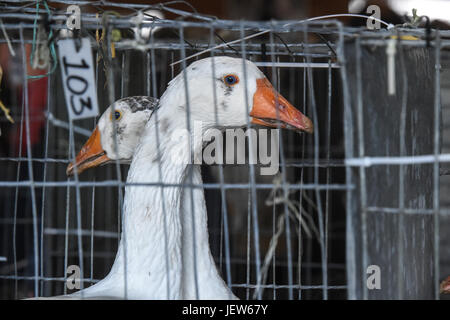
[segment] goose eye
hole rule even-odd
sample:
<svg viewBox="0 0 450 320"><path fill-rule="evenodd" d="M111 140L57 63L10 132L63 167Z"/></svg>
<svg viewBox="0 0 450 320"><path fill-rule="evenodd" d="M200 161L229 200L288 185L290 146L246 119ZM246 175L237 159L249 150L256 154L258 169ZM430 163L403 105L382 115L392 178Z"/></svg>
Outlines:
<svg viewBox="0 0 450 320"><path fill-rule="evenodd" d="M116 110L111 116L111 119L114 117L115 120L119 120L122 116L122 113L120 111Z"/></svg>
<svg viewBox="0 0 450 320"><path fill-rule="evenodd" d="M229 86L231 86L237 84L239 82L239 78L235 75L227 75L225 76L224 77L224 83Z"/></svg>

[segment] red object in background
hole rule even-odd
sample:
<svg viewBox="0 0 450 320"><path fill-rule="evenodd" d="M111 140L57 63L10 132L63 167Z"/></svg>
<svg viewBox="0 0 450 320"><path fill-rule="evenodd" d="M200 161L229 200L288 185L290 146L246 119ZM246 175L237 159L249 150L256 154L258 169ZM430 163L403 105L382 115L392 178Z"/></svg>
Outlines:
<svg viewBox="0 0 450 320"><path fill-rule="evenodd" d="M3 77L2 82L10 86L14 86L12 92L17 92L17 105L12 106L8 106L13 114L16 121L11 127L8 138L10 154L27 156L27 140L26 121L25 114L23 114L23 124L20 120L22 116L22 106L24 106L24 90L23 83L18 84L7 81L8 75L12 73L23 72L23 69L16 70L10 66L14 63L6 44L0 44L0 64L3 70ZM29 123L30 133L30 144L32 148L43 140L42 135L44 126L46 122L45 117L45 113L47 101L48 78L44 77L40 79L31 79L27 81L28 92L27 96L28 100ZM29 64L31 52L31 44L25 44L25 51L27 64L26 66L28 75L35 76L45 75L49 70L33 69ZM22 143L20 138L21 134L21 128L23 128L22 135Z"/></svg>
<svg viewBox="0 0 450 320"><path fill-rule="evenodd" d="M48 81L47 77L36 80L28 80L28 104L30 136L30 144L32 148L42 140L42 130L45 125L45 113L47 102L47 91ZM27 156L27 143L26 118L24 112L22 124L19 120L15 126L14 133L10 137L10 145L15 147L14 148L17 157L19 155L20 145L22 145L21 152L22 150L21 156ZM22 87L19 102L19 106L22 106L24 97L23 93L24 89ZM21 128L23 128L22 135L22 141L21 143L20 134Z"/></svg>
<svg viewBox="0 0 450 320"><path fill-rule="evenodd" d="M450 275L448 278L441 283L440 288L441 293L448 294L450 294Z"/></svg>

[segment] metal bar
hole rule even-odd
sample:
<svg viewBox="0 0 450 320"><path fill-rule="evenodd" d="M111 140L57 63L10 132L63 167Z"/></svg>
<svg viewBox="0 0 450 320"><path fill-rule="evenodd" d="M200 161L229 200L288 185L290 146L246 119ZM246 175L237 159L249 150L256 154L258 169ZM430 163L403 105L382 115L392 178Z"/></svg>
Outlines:
<svg viewBox="0 0 450 320"><path fill-rule="evenodd" d="M328 298L328 292L327 287L328 283L327 260L327 255L326 253L327 249L325 241L324 221L320 191L317 187L315 190L315 194L317 202L318 219L319 223L320 243L321 250L322 268L322 279L324 287L323 292L323 297L326 301ZM319 127L317 111L317 105L315 99L314 87L313 80L313 73L311 67L306 69L308 81L309 97L310 104L313 115L314 133L313 140L314 138L314 155L315 163L317 163L319 158ZM313 166L314 172L314 184L319 185L319 169L317 165ZM305 32L304 36L306 42L307 36L305 28ZM310 59L311 58L307 57L307 62L310 63Z"/></svg>
<svg viewBox="0 0 450 320"><path fill-rule="evenodd" d="M326 111L327 117L327 121L326 130L327 128L326 137L326 158L328 162L330 159L331 131L331 110L332 88L332 73L331 60L329 60L329 64L327 76L328 83L327 84L327 106ZM328 252L331 251L330 245L328 241L329 239L330 219L329 221L330 207L330 190L326 188L325 193L325 207L324 211L325 216L324 227L325 259L328 269ZM330 185L331 179L330 169L328 166L326 169L326 185Z"/></svg>
<svg viewBox="0 0 450 320"><path fill-rule="evenodd" d="M252 213L253 229L254 248L256 265L256 276L259 280L261 276L261 266L259 240L260 242L257 208L257 200L255 184L255 173L254 166L251 164L249 165L250 177L251 199L253 199ZM241 47L242 67L244 78L244 92L246 111L247 116L250 112L249 99L247 94L248 90L247 85L247 73L245 60L246 58L246 53L245 40L240 41ZM252 135L249 135L248 143L249 149L249 154L252 154L251 151L255 142L252 138ZM243 40L245 37L245 33L242 22L241 20L240 24L240 35ZM256 287L257 299L260 300L262 299L261 291ZM247 119L247 128L251 127L250 126L250 117L248 115ZM253 164L255 162L249 161Z"/></svg>
<svg viewBox="0 0 450 320"><path fill-rule="evenodd" d="M433 202L434 216L433 214L434 222L434 271L434 283L435 299L438 300L440 293L440 285L439 281L440 273L439 256L440 258L439 249L439 234L440 230L439 225L439 210L440 206L439 199L439 168L440 138L441 138L440 133L441 128L440 125L441 116L440 79L441 62L440 47L440 39L441 35L439 30L435 30L435 37L436 44L435 49L435 83L434 118L434 154L435 160L433 164Z"/></svg>
<svg viewBox="0 0 450 320"><path fill-rule="evenodd" d="M287 255L288 262L287 266L288 284L292 287L293 281L292 251L290 223L288 206L286 200L283 205L285 230L286 239ZM281 164L280 162L281 170L281 181L283 188L283 197L287 198L289 197L289 193L286 187L287 184L286 179L286 169L285 165L283 139L279 139L280 156ZM275 54L270 55L271 60L272 78L272 83L278 83L277 88L278 92L280 91L279 80L279 75L276 79L275 60ZM291 301L293 298L293 291L290 287L288 291L288 296ZM272 32L269 33L270 44L273 45L274 41ZM275 112L278 120L280 116L278 106ZM280 129L278 124L278 130ZM275 102L278 103L277 99Z"/></svg>
<svg viewBox="0 0 450 320"><path fill-rule="evenodd" d="M397 279L398 279L397 290L398 299L400 300L404 298L404 278L403 280L404 272L403 268L404 266L404 241L403 239L404 229L405 185L405 167L401 164L399 167L399 213L397 225L398 235L398 243L397 270L398 274ZM399 144L400 148L400 156L405 156L406 154L405 136L406 132L406 110L408 102L408 84L407 71L405 67L403 48L403 42L400 40L397 42L400 65L400 71L402 75L402 94L401 103ZM398 39L402 39L399 32Z"/></svg>
<svg viewBox="0 0 450 320"><path fill-rule="evenodd" d="M345 157L346 159L354 157L354 140L353 136L354 132L353 125L353 118L348 80L346 68L347 61L344 49L345 42L344 35L344 31L342 25L338 25L339 32L337 52L341 65L341 74L343 97L344 109L343 122L346 129L344 132L344 140ZM352 205L354 193L349 191L346 194L346 259L347 271L346 269L348 291L347 292L347 297L352 300L357 299L357 279L356 268L357 264L356 259L356 251L355 244L356 242L353 223L354 216ZM353 184L353 175L350 166L346 166L346 182L349 186Z"/></svg>
<svg viewBox="0 0 450 320"><path fill-rule="evenodd" d="M425 208L421 209L411 208L402 208L404 209L385 207L368 207L366 211L374 213L379 213L398 214L402 212L405 214L416 215L430 215L434 214L435 210L436 209L429 209ZM441 215L449 215L450 213L450 209L442 208L440 207L439 211Z"/></svg>
<svg viewBox="0 0 450 320"><path fill-rule="evenodd" d="M340 65L336 63L313 63L311 62L307 63L303 63L295 62L297 63L287 62L255 62L255 64L259 67L268 67L289 68L340 68ZM278 54L274 51L271 55L273 56L273 54Z"/></svg>
<svg viewBox="0 0 450 320"><path fill-rule="evenodd" d="M107 68L106 77L108 93L108 104L111 105L115 102L116 98L114 72L113 67L117 65L113 63L112 50L112 42L111 35L112 31L111 16L109 15L104 24L106 24L106 42L107 46L106 53L106 61L109 68ZM126 238L127 236L124 227L121 240L124 244L124 261L125 261L123 270L124 288L124 299L127 299L128 294L127 251ZM123 204L124 200L121 186L117 186L118 198L118 232L120 232L121 221L124 221ZM118 154L119 150L118 140L117 139L118 129L116 121L110 121L113 129L113 146L116 153ZM116 158L114 162L115 166L115 171L118 182L122 182L122 177L119 160Z"/></svg>
<svg viewBox="0 0 450 320"><path fill-rule="evenodd" d="M48 111L47 113L47 117L48 121L52 123L55 127L58 127L63 128L69 131L70 127L69 123L66 122L62 120L56 118L52 113ZM85 129L77 126L73 125L73 130L74 132L85 136L88 137L91 135L91 131Z"/></svg>
<svg viewBox="0 0 450 320"><path fill-rule="evenodd" d="M67 235L65 234L72 235L78 235L87 237L88 236L92 237L105 238L119 238L120 233L100 230L93 230L95 231L83 229L79 230L78 229L73 229L65 230L67 229L49 228L45 228L43 234L48 235ZM92 247L91 249L91 253L93 251Z"/></svg>
<svg viewBox="0 0 450 320"><path fill-rule="evenodd" d="M226 195L224 185L225 184L224 180L223 165L219 164L219 180L221 199L221 212L222 218L221 223L223 226L223 234L225 245L225 255L226 273L226 277L227 285L231 288L232 282L231 274L230 255L230 247L228 219L228 212L226 204ZM217 92L216 87L213 83L213 93L215 113L215 121L218 125L218 113ZM212 58L211 62L212 74L213 78L215 78L215 67L214 58L215 50L211 50L210 54ZM214 29L211 25L210 32L210 41L211 45L214 45ZM249 280L249 270L247 270L247 277ZM249 242L247 242L248 253L249 251ZM249 266L248 262L246 266ZM222 235L221 240L222 242Z"/></svg>
<svg viewBox="0 0 450 320"><path fill-rule="evenodd" d="M194 203L193 188L189 188L189 195L191 203L191 215L192 239L193 259L195 287L195 293L196 299L199 299L199 294L197 256L196 237L196 233L195 212ZM189 87L188 82L186 68L186 61L183 59L186 57L186 53L183 47L180 53L180 56L182 60L182 65L183 71L182 71L184 86L185 93L186 111L186 128L190 135L192 134L191 121L191 111ZM195 156L194 151L193 139L191 138L189 141L189 151L190 159L194 159ZM192 186L193 176L193 167L191 166L188 170L187 177L185 178ZM179 38L180 44L185 42L184 37L184 28L180 27L179 32Z"/></svg>
<svg viewBox="0 0 450 320"><path fill-rule="evenodd" d="M303 159L298 162L294 162L291 160L285 160L285 167L296 167L300 168L305 167L312 167L316 166L324 168L341 167L345 167L345 161L341 159L319 159L317 164L314 163L314 159ZM71 161L68 159L60 159L48 157L46 158L36 158L31 159L35 162L68 164ZM22 162L28 159L27 158L21 157L0 157L0 161ZM123 160L120 163L126 164L131 162L127 160Z"/></svg>
<svg viewBox="0 0 450 320"><path fill-rule="evenodd" d="M367 228L367 197L366 174L365 167L359 167L359 174L360 190L359 195L361 215L362 252L361 279L360 279L363 286L363 299L368 300L368 288L364 285L366 278L366 269L368 266L369 260L368 251ZM358 139L358 153L361 158L365 155L364 125L363 106L362 78L361 55L361 49L360 38L357 38L355 44L356 49L357 95L357 117Z"/></svg>
<svg viewBox="0 0 450 320"><path fill-rule="evenodd" d="M271 288L284 289L289 288L306 290L323 289L323 286L319 285L315 286L305 286L291 285L293 286L285 285L261 285L262 287L267 288ZM56 281L65 282L66 280L62 277L45 277L43 278L39 277L39 280L50 281ZM347 286L344 285L339 286L329 286L328 289L337 290L347 289ZM81 282L93 282L95 283L101 280L97 279L92 280L87 278L83 278L78 280ZM24 276L19 276L17 280L34 280L34 277ZM0 279L14 279L14 276L0 275ZM246 287L248 284L233 284L232 287ZM250 289L255 289L258 285L249 285Z"/></svg>
<svg viewBox="0 0 450 320"><path fill-rule="evenodd" d="M232 287L247 287L256 289L259 287L265 288L282 289L297 289L306 290L319 289L323 290L325 289L330 290L334 290L347 289L347 286L344 285L340 286L325 286L321 285L312 286L302 285L303 286L295 285L257 285L237 284L233 284Z"/></svg>
<svg viewBox="0 0 450 320"><path fill-rule="evenodd" d="M33 237L34 259L34 272L35 276L34 287L34 292L35 296L38 296L39 291L39 284L38 280L39 272L39 260L38 229L36 199L34 180L33 166L31 161L32 155L30 133L30 122L29 120L30 116L28 94L28 81L26 53L25 46L23 41L21 45L22 53L22 65L24 66L23 81L24 81L23 85L24 91L23 98L25 102L25 121L26 133L28 165L28 174L30 181L30 188L32 204L33 228ZM20 37L22 41L23 37L23 28L20 28Z"/></svg>
<svg viewBox="0 0 450 320"><path fill-rule="evenodd" d="M81 201L80 188L78 184L79 183L77 170L74 170L75 185L76 207L76 212L77 234L77 238L79 261L79 265L81 278L85 277L84 276L84 268L83 253L83 249L81 231L82 227L81 212ZM74 135L72 127L73 122L70 120L70 128L69 133L70 139L73 143L70 143L71 148L69 148L69 153L72 153L70 158L75 159L75 148ZM83 289L83 283L81 283L81 289Z"/></svg>
<svg viewBox="0 0 450 320"><path fill-rule="evenodd" d="M14 198L13 229L13 237L12 242L13 250L14 272L15 276L18 276L17 261L17 220L18 208L19 188L18 184L15 189ZM24 100L22 97L22 106L20 123L19 144L19 151L15 150L18 154L19 158L23 157L22 156L23 136L24 113L25 115L24 108ZM17 163L16 178L16 182L18 183L20 179L21 162ZM15 299L18 299L18 280L15 280L14 287L15 293ZM27 160L27 158L23 158L23 162Z"/></svg>
<svg viewBox="0 0 450 320"><path fill-rule="evenodd" d="M48 181L44 183L38 181L34 182L35 187L51 186L52 187L88 187L95 186L99 187L122 186L146 186L173 187L185 186L195 188L216 189L220 189L220 183L205 183L200 185L184 183L158 183L154 182L144 183L139 183L117 182L114 180L105 180L96 182L80 181L78 184L74 181ZM350 190L354 189L354 185L338 184L323 185L312 183L304 184L297 183L293 184L290 184L286 187L291 190L296 190L303 189L308 190L313 189L324 190L328 189L333 190ZM27 180L23 180L19 182L0 181L0 187L28 187L32 185L31 181ZM247 189L252 186L252 184L244 183L236 183L232 184L225 184L222 186L226 189ZM273 189L273 184L263 183L255 183L253 186L257 189Z"/></svg>
<svg viewBox="0 0 450 320"><path fill-rule="evenodd" d="M70 221L69 217L70 211L70 189L69 185L66 185L66 202L65 223L65 228L64 251L64 278L66 282L67 280L68 256L69 250L69 227ZM64 286L64 294L67 294L67 286ZM71 147L72 140L69 140L69 149L70 151ZM78 186L80 184L79 180L78 182ZM70 155L67 156L70 158ZM48 181L46 184L48 185Z"/></svg>
<svg viewBox="0 0 450 320"><path fill-rule="evenodd" d="M165 259L165 268L167 275L166 287L167 297L170 297L170 288L169 281L170 283L169 267L168 244L167 218L166 216L167 214L166 206L164 201L161 201L164 217L164 237ZM158 116L158 112L154 112L151 117L155 117L155 125L156 129L155 131L157 150L157 155L158 159L162 159L161 152L161 146L160 148L161 141ZM158 161L158 183L155 185L160 185L160 190L161 198L164 199L164 189L161 185L162 181L162 174L161 161Z"/></svg>
<svg viewBox="0 0 450 320"><path fill-rule="evenodd" d="M298 265L298 285L301 286L302 280L302 252L305 252L302 248L303 244L302 239L303 241L301 223L304 223L302 219L299 224L299 242ZM305 115L306 111L307 102L306 79L306 72L307 71L303 70L303 90L302 95L303 101L302 105L303 105L302 111ZM305 156L306 150L305 146L306 142L306 138L304 134L302 137L302 143L303 147L301 153L301 162L305 162ZM300 183L303 183L305 174L303 166L300 173ZM303 195L304 189L302 188L299 193L299 203L302 204L303 199ZM298 294L298 300L302 299L302 292L300 286ZM303 207L300 207L300 217L302 217ZM316 159L313 159L312 163L316 163Z"/></svg>
<svg viewBox="0 0 450 320"><path fill-rule="evenodd" d="M376 165L403 165L426 164L432 164L436 162L440 163L445 162L450 162L450 154L441 154L439 153L435 155L420 155L398 157L394 156L382 157L367 157L349 158L345 159L345 165L352 167L368 167Z"/></svg>
<svg viewBox="0 0 450 320"><path fill-rule="evenodd" d="M92 185L91 207L91 219L90 224L91 222L90 237L90 278L93 279L94 277L94 237L95 229L94 231L95 217L95 203L96 187ZM95 84L96 92L98 92L99 76L99 70L98 66L99 56L98 50L96 51L95 52L95 62L96 60L95 69ZM93 122L93 127L95 127L96 123L96 119L94 119ZM94 177L93 181L95 182L96 178Z"/></svg>
<svg viewBox="0 0 450 320"><path fill-rule="evenodd" d="M252 240L251 242L252 232L251 234L252 228L252 214L251 199L252 199L251 195L251 191L252 190L248 189L247 194L247 221L246 248L247 246L246 255L246 283L250 285L251 279L251 246ZM246 289L246 299L249 300L250 298L250 289L248 286Z"/></svg>
<svg viewBox="0 0 450 320"><path fill-rule="evenodd" d="M40 241L40 273L41 277L44 276L44 242L43 233L46 215L45 214L46 187L42 187L41 206L41 217L40 234L41 232ZM49 121L47 118L46 125L44 154L44 158L48 158L49 125ZM51 98L51 77L48 77L47 84L47 112L50 112ZM45 183L47 176L47 162L45 162L43 172L43 182ZM44 284L42 281L40 295L43 296L44 292Z"/></svg>

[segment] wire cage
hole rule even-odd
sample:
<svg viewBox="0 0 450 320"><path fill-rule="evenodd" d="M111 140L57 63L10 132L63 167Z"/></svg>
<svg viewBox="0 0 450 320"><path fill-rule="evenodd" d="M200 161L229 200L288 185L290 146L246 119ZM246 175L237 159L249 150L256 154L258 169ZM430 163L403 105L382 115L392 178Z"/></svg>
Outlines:
<svg viewBox="0 0 450 320"><path fill-rule="evenodd" d="M275 176L260 176L254 165L202 165L202 185L180 185L185 190L196 187L204 188L208 216L209 244L218 269L235 295L242 299L288 299L439 298L439 283L450 271L448 266L450 242L445 237L447 208L446 185L446 172L445 107L448 102L448 31L397 28L370 31L362 28L347 28L337 20L256 22L222 20L162 4L153 6L100 2L70 1L81 7L81 30L67 36L66 9L18 7L16 1L6 1L0 15L3 33L0 44L8 58L3 74L1 101L11 112L14 124L1 115L0 228L0 298L7 299L58 295L74 292L67 287L69 265L81 267L83 288L95 283L107 276L115 257L121 236L123 203L128 166L120 163L97 168L74 178L67 178L66 169L95 127L95 119L70 121L66 110L60 69L49 50L48 76L29 79L29 52L37 52L36 34L44 32L44 45L49 48L62 37L89 37L94 55L96 84L100 113L119 98L138 95L161 97L171 79L193 61L204 57L225 55L254 61L278 91L312 120L315 128L314 135L302 135L286 130L280 130L280 173ZM367 267L377 265L381 271L381 288L369 289ZM148 9L179 15L177 19L166 19L152 15L138 15ZM394 78L390 76L389 58L385 50L394 47ZM94 13L105 5L120 10L120 14ZM396 93L388 94L387 83L393 82Z"/></svg>

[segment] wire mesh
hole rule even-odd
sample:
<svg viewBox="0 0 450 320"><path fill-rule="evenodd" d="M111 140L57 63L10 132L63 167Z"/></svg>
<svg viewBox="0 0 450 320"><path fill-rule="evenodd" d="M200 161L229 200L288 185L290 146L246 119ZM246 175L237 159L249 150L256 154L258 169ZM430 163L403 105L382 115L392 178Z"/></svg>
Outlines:
<svg viewBox="0 0 450 320"><path fill-rule="evenodd" d="M209 246L223 279L238 298L253 299L439 298L439 280L449 271L438 264L448 260L448 243L444 242L441 224L448 213L446 198L440 190L446 178L440 166L450 159L440 152L445 143L441 114L449 100L441 101L441 72L448 64L449 32L433 30L430 37L424 29L369 30L343 27L338 21L229 21L171 8L169 4L152 6L122 3L70 1L82 8L82 28L78 36L90 38L96 62L96 85L101 112L119 98L138 95L161 97L170 81L193 61L204 57L225 55L253 60L277 90L312 120L315 128L314 135L301 135L288 131L280 131L280 174L274 177L258 175L257 165L201 165L203 182L196 181L192 171L182 184L159 182L126 182L128 166L118 162L68 178L65 170L97 124L92 120L68 121L59 67L46 78L27 80L29 54L33 41L33 30L41 26L58 34L53 41L62 36L67 16L63 10L50 7L50 14L37 16L33 3L18 7L16 1L5 1L0 17L8 37L0 37L0 44L6 53L8 40L17 55L8 55L11 63L5 68L1 99L11 109L14 126L1 117L2 140L0 184L1 194L0 297L9 299L67 294L68 266L80 266L82 287L87 287L106 277L114 261L120 240L127 242L123 205L126 186L159 187L162 197L167 188L178 187L190 198L194 271L197 252L194 193L204 191L208 216ZM397 36L397 96L383 105L368 107L378 101L374 95L387 96L385 74L373 74L386 69L385 50L391 36ZM368 265L382 265L382 290L369 290L366 285ZM137 24L132 18L149 9L176 14L181 19L147 17ZM409 74L418 49L424 51L423 68ZM102 5L122 10L120 15L95 16ZM148 39L135 39L135 27L150 30ZM375 179L378 167L387 168L387 179ZM121 41L111 40L112 30L121 30ZM411 91L422 94L423 100L410 101ZM105 42L97 42L95 34L104 31ZM417 37L414 41L401 40L403 33ZM395 197L395 203L371 200ZM418 178L410 180L410 170L416 170ZM375 116L380 126L375 130L371 122ZM398 141L385 148L390 136ZM387 120L391 108L397 120ZM161 260L169 275L170 262ZM419 216L420 222L410 221L409 216ZM34 98L45 92L41 102ZM412 129L428 127L423 133ZM169 279L165 289L170 297ZM254 142L249 138L247 152ZM128 281L125 265L124 284ZM198 278L194 287L198 295ZM384 235L389 241L379 241Z"/></svg>

